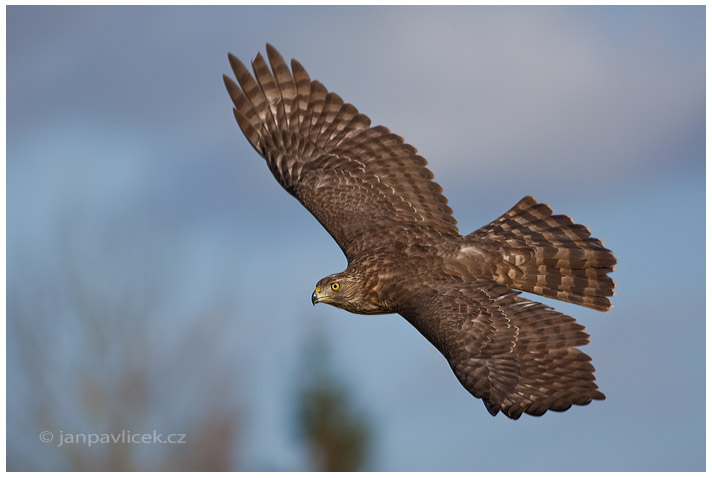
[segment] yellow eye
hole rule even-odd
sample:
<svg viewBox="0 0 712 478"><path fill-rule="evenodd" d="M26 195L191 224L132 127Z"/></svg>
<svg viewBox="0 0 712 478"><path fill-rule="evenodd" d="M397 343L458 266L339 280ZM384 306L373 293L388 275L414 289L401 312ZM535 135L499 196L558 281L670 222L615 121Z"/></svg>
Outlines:
<svg viewBox="0 0 712 478"><path fill-rule="evenodd" d="M331 286L332 290L337 291L340 289L340 284L337 282L335 282L331 284Z"/></svg>

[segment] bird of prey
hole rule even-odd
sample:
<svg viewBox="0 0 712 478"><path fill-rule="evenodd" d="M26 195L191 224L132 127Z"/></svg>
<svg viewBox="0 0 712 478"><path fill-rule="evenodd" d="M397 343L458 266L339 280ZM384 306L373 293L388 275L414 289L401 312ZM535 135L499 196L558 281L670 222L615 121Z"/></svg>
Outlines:
<svg viewBox="0 0 712 478"><path fill-rule="evenodd" d="M461 384L474 396L481 399L492 416L501 411L513 420L525 413L538 416L549 410L560 411L606 398L595 385L591 358L576 347L587 344L589 336L575 319L544 305L518 296L521 290L608 312L615 285L609 275L617 261L601 241L592 237L589 229L528 196L492 222L466 236L460 234L445 195L416 149L384 126L371 127L369 118L309 76L300 63L292 59L290 69L276 49L267 43L267 62L260 53L251 63L254 77L238 57L227 55L237 82L223 74L239 127L280 184L317 218L338 244L349 262L345 270L319 280L311 297L314 304L321 302L360 314L400 314L444 355Z"/></svg>

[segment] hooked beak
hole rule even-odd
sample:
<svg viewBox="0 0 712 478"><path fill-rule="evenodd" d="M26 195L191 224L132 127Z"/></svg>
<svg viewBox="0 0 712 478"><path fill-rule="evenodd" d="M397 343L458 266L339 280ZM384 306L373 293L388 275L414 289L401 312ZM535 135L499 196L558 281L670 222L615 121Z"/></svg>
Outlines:
<svg viewBox="0 0 712 478"><path fill-rule="evenodd" d="M311 298L311 300L314 307L320 300L319 296L317 295L317 291L315 290L312 295Z"/></svg>

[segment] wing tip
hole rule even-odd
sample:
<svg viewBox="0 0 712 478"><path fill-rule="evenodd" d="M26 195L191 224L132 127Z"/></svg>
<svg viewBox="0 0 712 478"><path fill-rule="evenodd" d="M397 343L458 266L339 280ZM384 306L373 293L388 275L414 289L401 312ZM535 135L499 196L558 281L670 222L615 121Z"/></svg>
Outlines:
<svg viewBox="0 0 712 478"><path fill-rule="evenodd" d="M266 49L268 56L281 56L277 49L271 44L268 41L266 44Z"/></svg>
<svg viewBox="0 0 712 478"><path fill-rule="evenodd" d="M483 399L483 402L487 410L490 414L493 417L497 415L501 409L500 405L497 403L493 401L487 399Z"/></svg>

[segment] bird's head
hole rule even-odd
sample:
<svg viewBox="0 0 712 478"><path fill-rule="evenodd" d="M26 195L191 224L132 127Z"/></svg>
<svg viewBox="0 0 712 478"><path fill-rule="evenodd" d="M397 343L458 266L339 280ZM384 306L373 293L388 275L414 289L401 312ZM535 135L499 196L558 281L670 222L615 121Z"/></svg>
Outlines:
<svg viewBox="0 0 712 478"><path fill-rule="evenodd" d="M329 275L318 282L312 295L312 300L313 306L320 302L326 303L331 305L349 310L348 304L356 298L358 288L353 277L343 273Z"/></svg>
<svg viewBox="0 0 712 478"><path fill-rule="evenodd" d="M329 275L318 282L312 295L312 303L315 305L320 302L326 303L353 313L362 314L377 314L390 313L393 311L383 306L385 305L377 300L373 290L366 288L360 274L348 270L340 273Z"/></svg>

